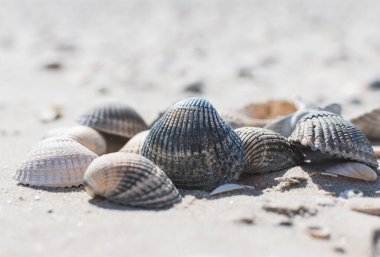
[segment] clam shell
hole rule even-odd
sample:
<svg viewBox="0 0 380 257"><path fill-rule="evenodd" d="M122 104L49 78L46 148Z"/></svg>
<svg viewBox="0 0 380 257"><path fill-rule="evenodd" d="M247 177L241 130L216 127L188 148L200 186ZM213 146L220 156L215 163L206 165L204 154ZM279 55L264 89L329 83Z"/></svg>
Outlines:
<svg viewBox="0 0 380 257"><path fill-rule="evenodd" d="M314 151L319 151L338 159L345 159L363 163L375 169L379 166L378 165L373 149L368 140L361 131L348 121L345 120L340 116L330 112L321 111L311 113L303 117L297 124L295 129L289 138L292 144L296 145L296 146L308 148Z"/></svg>
<svg viewBox="0 0 380 257"><path fill-rule="evenodd" d="M244 146L245 152L245 173L263 173L280 170L296 166L303 162L304 158L301 152L289 143L289 141L284 137L277 133L267 129L251 127L245 127L234 130L239 136Z"/></svg>
<svg viewBox="0 0 380 257"><path fill-rule="evenodd" d="M351 119L351 122L361 130L368 138L373 139L380 139L380 105L379 107L374 109L355 118Z"/></svg>
<svg viewBox="0 0 380 257"><path fill-rule="evenodd" d="M89 127L78 125L80 126L75 126L71 128L67 131L67 136L75 140L90 150L98 155L102 155L102 154L106 153L107 147L105 138L98 132L96 130Z"/></svg>
<svg viewBox="0 0 380 257"><path fill-rule="evenodd" d="M209 190L213 189L220 185L236 181L243 170L244 160L244 149L238 136L228 124L224 122L210 102L204 99L198 98L188 98L177 103L167 110L163 117L156 122L151 129L143 145L142 154L159 166L172 180L175 185L183 188Z"/></svg>
<svg viewBox="0 0 380 257"><path fill-rule="evenodd" d="M147 125L140 115L132 108L126 104L122 102L116 101L110 101L108 102L102 103L96 106L91 110L85 113L78 118L79 124L90 127L95 129L112 135L116 135L127 138L132 138L136 134L147 129Z"/></svg>
<svg viewBox="0 0 380 257"><path fill-rule="evenodd" d="M368 181L375 181L377 178L377 173L370 167L362 163L354 162L342 162L334 164L333 164L326 169L325 171L328 173L339 175L352 178Z"/></svg>
<svg viewBox="0 0 380 257"><path fill-rule="evenodd" d="M287 101L281 100L273 100L265 103L254 104L254 103L249 104L240 108L227 111L221 113L222 118L234 128L244 127L248 126L257 127L263 127L268 124L272 122L280 117L296 112L298 108L295 103Z"/></svg>
<svg viewBox="0 0 380 257"><path fill-rule="evenodd" d="M61 137L53 137L42 141L29 153L24 161L17 170L14 178L22 184L25 184L34 186L57 187L63 187L78 186L83 183L83 175L87 167L97 155L71 138Z"/></svg>
<svg viewBox="0 0 380 257"><path fill-rule="evenodd" d="M93 196L100 196L117 203L133 207L152 208L152 209L169 207L181 200L179 193L171 181L163 171L146 158L140 155L129 153L123 153L119 152L104 155L93 161L86 171L84 177L84 183L86 192Z"/></svg>
<svg viewBox="0 0 380 257"><path fill-rule="evenodd" d="M149 133L149 130L147 130L137 134L127 142L127 144L118 151L122 152L133 153L137 154L141 154L143 144L144 144L146 138Z"/></svg>

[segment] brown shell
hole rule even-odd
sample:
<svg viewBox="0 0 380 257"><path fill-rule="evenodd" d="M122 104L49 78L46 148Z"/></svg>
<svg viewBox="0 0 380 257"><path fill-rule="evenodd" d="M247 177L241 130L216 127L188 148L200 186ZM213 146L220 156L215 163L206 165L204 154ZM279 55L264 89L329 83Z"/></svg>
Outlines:
<svg viewBox="0 0 380 257"><path fill-rule="evenodd" d="M141 154L142 148L146 138L149 133L149 130L147 130L137 134L126 143L119 151L122 152L130 153Z"/></svg>
<svg viewBox="0 0 380 257"><path fill-rule="evenodd" d="M304 158L301 152L290 144L286 138L275 132L262 128L249 127L245 127L234 130L239 136L244 146L245 152L245 173L263 173L280 170L297 166L303 162Z"/></svg>
<svg viewBox="0 0 380 257"><path fill-rule="evenodd" d="M311 113L303 117L297 124L295 129L289 139L291 143L297 146L308 148L314 151L319 151L324 154L340 159L345 159L364 163L375 169L379 166L378 165L374 151L370 143L363 133L351 123L345 120L340 116L330 112L319 111Z"/></svg>
<svg viewBox="0 0 380 257"><path fill-rule="evenodd" d="M351 119L351 122L361 130L368 138L373 139L379 140L380 138L380 107L374 109L355 118Z"/></svg>
<svg viewBox="0 0 380 257"><path fill-rule="evenodd" d="M120 204L135 207L146 208L150 209L167 208L180 201L181 197L177 189L163 171L143 156L135 154L118 152L104 155L93 161L86 171L84 177L84 181L85 189L92 197L99 196Z"/></svg>

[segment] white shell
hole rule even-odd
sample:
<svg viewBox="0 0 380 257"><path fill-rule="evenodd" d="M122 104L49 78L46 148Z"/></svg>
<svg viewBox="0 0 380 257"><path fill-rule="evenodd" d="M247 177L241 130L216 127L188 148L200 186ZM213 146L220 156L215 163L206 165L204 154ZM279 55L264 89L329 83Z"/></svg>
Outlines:
<svg viewBox="0 0 380 257"><path fill-rule="evenodd" d="M256 189L252 186L244 185L235 184L231 183L229 183L220 186L213 190L209 195L211 196L227 192L244 189Z"/></svg>
<svg viewBox="0 0 380 257"><path fill-rule="evenodd" d="M71 138L63 137L52 137L44 140L38 143L36 147L29 153L24 161L17 170L14 178L22 184L25 184L34 186L57 187L63 187L78 186L83 183L83 176L87 166L98 156Z"/></svg>
<svg viewBox="0 0 380 257"><path fill-rule="evenodd" d="M377 179L377 175L375 171L373 169L366 165L362 163L354 162L341 162L339 163L333 164L326 169L325 172L352 178L359 179L367 181L374 181Z"/></svg>
<svg viewBox="0 0 380 257"><path fill-rule="evenodd" d="M119 151L122 152L130 153L141 154L141 151L146 138L149 133L149 130L145 130L147 131L143 131L137 134L128 141Z"/></svg>

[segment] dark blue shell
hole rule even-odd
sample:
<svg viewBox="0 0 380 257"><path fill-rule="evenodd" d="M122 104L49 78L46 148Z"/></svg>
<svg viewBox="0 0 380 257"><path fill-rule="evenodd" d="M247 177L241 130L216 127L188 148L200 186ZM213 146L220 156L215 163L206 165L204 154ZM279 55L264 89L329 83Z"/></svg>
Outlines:
<svg viewBox="0 0 380 257"><path fill-rule="evenodd" d="M147 137L142 149L142 154L152 161L157 165L171 178L175 185L181 188L209 190L225 183L236 181L243 171L244 165L244 149L239 137L227 123L222 119L209 101L199 98L188 98L177 103L168 109L164 115L153 125Z"/></svg>

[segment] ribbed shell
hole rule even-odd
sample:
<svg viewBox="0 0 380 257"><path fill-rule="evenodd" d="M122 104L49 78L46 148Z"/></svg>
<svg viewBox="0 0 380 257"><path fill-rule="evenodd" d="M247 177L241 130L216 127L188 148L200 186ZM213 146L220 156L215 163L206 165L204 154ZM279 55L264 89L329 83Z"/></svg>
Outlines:
<svg viewBox="0 0 380 257"><path fill-rule="evenodd" d="M359 128L368 138L373 139L380 139L380 107L379 107L375 109L374 109L351 120L351 122Z"/></svg>
<svg viewBox="0 0 380 257"><path fill-rule="evenodd" d="M279 134L269 130L261 128L249 127L245 127L234 130L239 136L245 148L245 173L265 173L273 171L277 171L296 166L303 162L304 158L301 152L291 145L287 139Z"/></svg>
<svg viewBox="0 0 380 257"><path fill-rule="evenodd" d="M321 111L312 113L305 116L298 122L296 127L289 139L292 143L296 145L310 148L314 151L319 151L335 157L364 163L373 168L377 168L378 164L373 150L368 140L361 131L348 121L344 120L341 116L328 112Z"/></svg>
<svg viewBox="0 0 380 257"><path fill-rule="evenodd" d="M86 113L80 116L78 120L79 124L90 127L103 132L128 138L132 138L136 134L147 129L147 125L139 114L132 108L126 104L122 102L114 101L110 101L98 105L94 108Z"/></svg>
<svg viewBox="0 0 380 257"><path fill-rule="evenodd" d="M172 180L175 185L182 188L195 189L210 190L222 184L236 181L243 170L244 160L244 149L238 136L228 124L222 120L213 106L206 100L199 98L188 98L177 103L167 110L167 111L152 127L143 145L142 154L159 166Z"/></svg>
<svg viewBox="0 0 380 257"><path fill-rule="evenodd" d="M181 196L171 181L163 171L146 158L140 155L129 153L123 153L119 152L104 155L93 161L86 171L84 178L85 189L92 197L96 196L100 196L117 203L129 206L153 209L170 207L181 200Z"/></svg>
<svg viewBox="0 0 380 257"><path fill-rule="evenodd" d="M17 170L14 178L22 184L26 184L35 186L56 187L63 187L78 186L83 183L83 176L87 166L98 156L71 138L61 137L53 137L42 141L29 153L24 161Z"/></svg>
<svg viewBox="0 0 380 257"><path fill-rule="evenodd" d="M146 138L149 133L149 130L147 130L137 134L126 143L125 146L120 149L120 152L133 153L137 154L141 154L142 148Z"/></svg>

